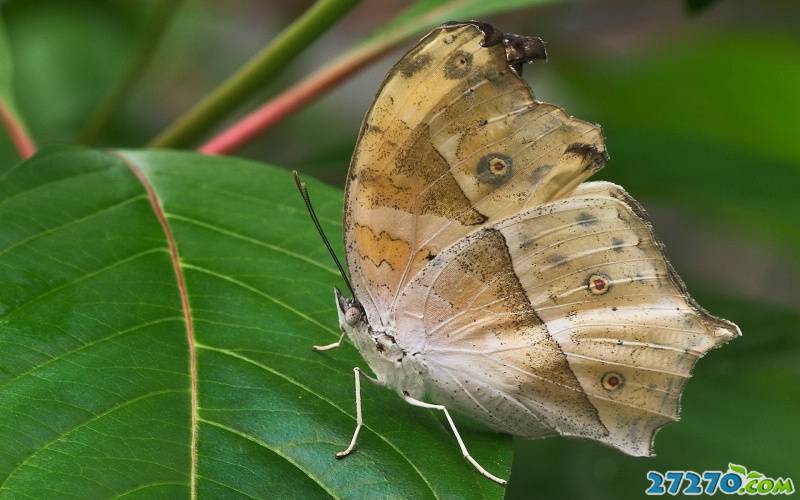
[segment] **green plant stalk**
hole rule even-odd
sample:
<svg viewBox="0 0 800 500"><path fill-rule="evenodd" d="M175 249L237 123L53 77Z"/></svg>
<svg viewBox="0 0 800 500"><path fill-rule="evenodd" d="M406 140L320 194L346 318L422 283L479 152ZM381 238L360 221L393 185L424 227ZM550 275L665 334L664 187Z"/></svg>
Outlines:
<svg viewBox="0 0 800 500"><path fill-rule="evenodd" d="M417 16L413 5L399 14L388 24L372 34L364 41L292 86L225 128L198 147L198 151L207 154L219 155L230 154L243 146L303 107L309 104L359 71L393 49L412 36L443 22L455 18L459 18L459 10L464 8L464 0L452 0ZM512 10L520 6L510 1L503 10ZM539 4L555 3L560 0L538 0ZM480 17L469 15L463 18Z"/></svg>
<svg viewBox="0 0 800 500"><path fill-rule="evenodd" d="M101 104L92 118L87 122L87 126L80 136L79 141L89 145L94 144L102 133L113 119L149 66L157 49L182 0L158 0L137 52L122 76L112 91Z"/></svg>
<svg viewBox="0 0 800 500"><path fill-rule="evenodd" d="M286 65L337 21L354 7L361 0L319 0L299 18L283 31L269 44L214 91L202 100L151 141L150 147L178 147L183 146L197 139L228 113L243 103L281 71Z"/></svg>

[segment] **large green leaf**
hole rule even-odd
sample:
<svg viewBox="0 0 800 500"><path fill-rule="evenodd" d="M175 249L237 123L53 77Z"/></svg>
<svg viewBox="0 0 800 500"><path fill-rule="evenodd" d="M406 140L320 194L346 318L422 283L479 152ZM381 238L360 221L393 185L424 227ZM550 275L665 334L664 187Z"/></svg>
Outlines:
<svg viewBox="0 0 800 500"><path fill-rule="evenodd" d="M323 354L310 350L311 344L328 343L338 337L332 287L340 283L293 187L288 172L252 162L172 152L101 152L71 148L47 149L0 179L0 336L0 497L76 496L86 498L120 495L173 498L187 495L194 478L200 497L428 497L498 498L504 489L479 476L461 456L454 440L436 414L410 406L386 389L364 385L365 428L356 454L337 462L333 453L347 445L354 426L353 366L364 364L351 346ZM473 430L464 436L472 452L489 470L506 477L510 469L511 439ZM335 241L340 233L341 192L312 182L311 189L326 229ZM191 455L192 432L197 432L194 473ZM196 363L196 405L193 401L192 363ZM185 280L185 295L176 276Z"/></svg>

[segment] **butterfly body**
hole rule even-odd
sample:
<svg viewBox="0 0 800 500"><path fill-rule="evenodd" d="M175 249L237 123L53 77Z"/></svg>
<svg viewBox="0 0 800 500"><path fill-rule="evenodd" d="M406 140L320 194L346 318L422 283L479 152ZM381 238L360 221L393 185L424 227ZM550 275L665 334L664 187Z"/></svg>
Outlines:
<svg viewBox="0 0 800 500"><path fill-rule="evenodd" d="M410 346L403 346L395 340L396 334L392 329L381 327L373 328L367 321L358 303L344 298L337 288L335 291L340 327L360 352L379 382L401 394L409 395L416 398L423 397L425 393L424 380L425 368L418 357L418 351L414 351ZM352 312L348 318L348 311Z"/></svg>
<svg viewBox="0 0 800 500"><path fill-rule="evenodd" d="M504 34L481 22L447 23L428 34L392 68L364 122L348 173L344 212L344 240L353 299L336 296L340 326L358 348L381 384L395 389L410 404L444 411L465 457L485 475L499 481L470 458L446 409L456 410L498 431L529 438L559 435L593 439L635 456L651 456L654 436L662 426L679 418L681 393L697 358L740 334L735 324L712 316L694 302L665 256L643 208L619 186L606 182L584 182L609 160L599 126L571 117L562 108L537 100L521 75L522 64L546 56L540 39ZM358 427L346 454L353 450L360 422Z"/></svg>

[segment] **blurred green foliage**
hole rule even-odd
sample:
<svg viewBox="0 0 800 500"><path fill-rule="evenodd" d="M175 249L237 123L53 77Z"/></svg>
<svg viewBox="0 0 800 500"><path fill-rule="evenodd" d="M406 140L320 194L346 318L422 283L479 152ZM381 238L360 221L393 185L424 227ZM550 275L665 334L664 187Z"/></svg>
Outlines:
<svg viewBox="0 0 800 500"><path fill-rule="evenodd" d="M800 11L794 2L689 2L690 7L711 4L690 16L682 3L572 2L490 20L507 31L542 34L550 43L551 64L525 70L540 98L562 104L574 115L603 124L612 160L599 177L623 184L633 194L711 230L728 234L732 252L742 246L782 255L778 266L765 267L756 261L742 261L728 272L768 283L759 297L747 297L729 281L681 272L703 305L740 325L744 336L700 362L683 398L683 421L666 427L656 438L657 459L633 459L593 443L559 439L519 443L508 496L516 498L632 498L644 495L646 469L722 469L731 461L767 474L800 477L796 423L800 414L798 358L800 354L800 294L789 297L768 285L800 274L800 148L800 37L795 29ZM101 97L108 92L138 38L149 4L123 1L98 2L12 1L2 4L16 68L15 84L18 106L39 143L72 141ZM189 1L144 83L104 139L108 145L139 145L228 74L302 6L270 1L256 9L235 1L228 7ZM361 120L389 62L385 62L287 121L244 151L245 155L304 171L340 186ZM387 17L380 2L366 2L353 21L317 47L318 57L291 67L281 85L292 81L374 28ZM0 160L7 165L11 154L0 138ZM685 242L678 231L666 243L677 248Z"/></svg>
<svg viewBox="0 0 800 500"><path fill-rule="evenodd" d="M40 143L65 142L75 141L96 106L109 91L124 68L128 49L134 49L138 31L147 10L126 5L122 2L110 2L97 9L97 2L56 2L6 2L2 12L7 25L14 65L15 92L19 109L27 121L32 133Z"/></svg>
<svg viewBox="0 0 800 500"><path fill-rule="evenodd" d="M800 206L797 189L800 184L800 150L796 146L800 124L800 44L797 39L772 35L751 33L733 34L721 33L715 36L707 34L669 43L629 58L599 58L591 60L554 60L564 81L579 99L570 111L578 116L587 116L604 126L612 160L600 176L622 184L639 196L685 205L702 217L713 217L717 223L745 228L756 237L768 237L792 250L800 247Z"/></svg>

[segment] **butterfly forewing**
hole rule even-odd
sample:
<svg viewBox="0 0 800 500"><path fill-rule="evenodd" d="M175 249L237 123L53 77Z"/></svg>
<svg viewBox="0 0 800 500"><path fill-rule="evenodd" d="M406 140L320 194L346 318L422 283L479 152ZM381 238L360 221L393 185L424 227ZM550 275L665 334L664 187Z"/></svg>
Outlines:
<svg viewBox="0 0 800 500"><path fill-rule="evenodd" d="M602 165L606 157L599 128L568 116L562 109L535 101L531 90L508 65L503 44L484 45L484 33L473 24L438 28L429 34L391 70L364 122L348 175L344 229L348 260L355 287L372 323L385 325L391 318L399 292L432 257L454 242L486 224L564 194Z"/></svg>

